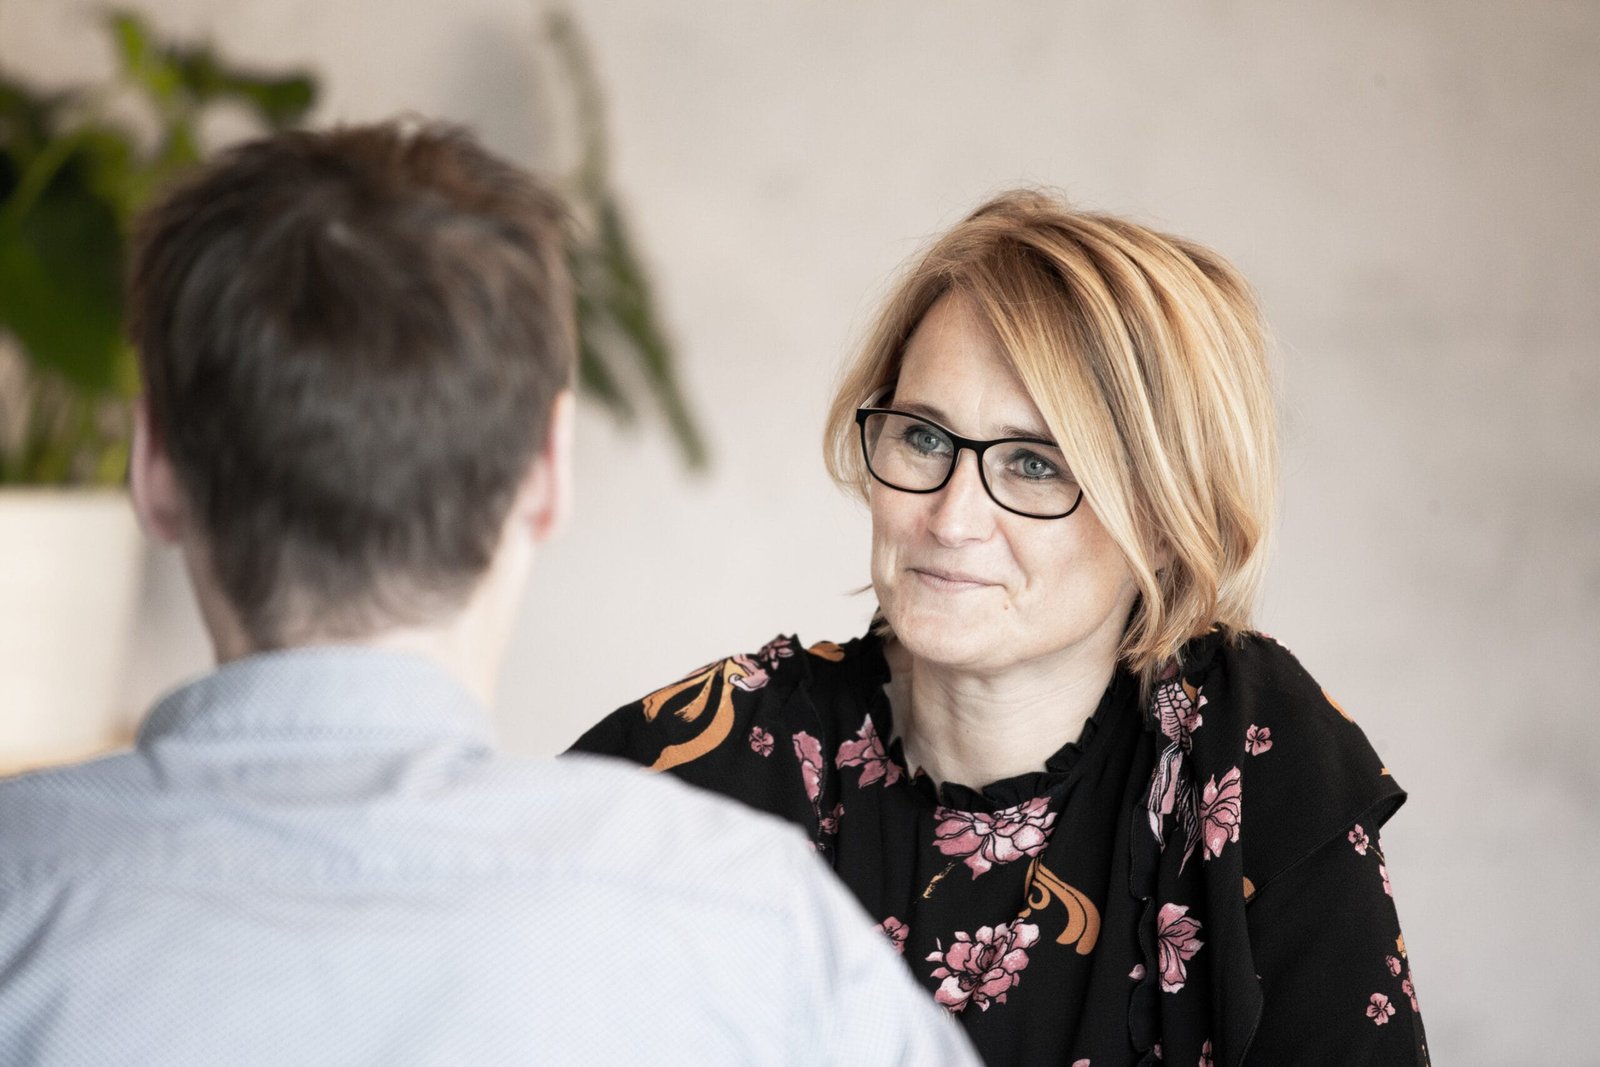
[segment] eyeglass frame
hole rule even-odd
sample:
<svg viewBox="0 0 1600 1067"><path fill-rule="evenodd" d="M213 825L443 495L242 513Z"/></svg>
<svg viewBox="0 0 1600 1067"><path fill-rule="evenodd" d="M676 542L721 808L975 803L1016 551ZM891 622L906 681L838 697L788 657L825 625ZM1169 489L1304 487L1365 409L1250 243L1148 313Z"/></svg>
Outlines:
<svg viewBox="0 0 1600 1067"><path fill-rule="evenodd" d="M948 486L958 466L962 451L969 450L974 454L980 480L986 494L995 505L1012 514L1042 521L1052 521L1069 517L1081 506L1084 498L1084 488L1079 484L1077 498L1068 510L1056 515L1041 515L1025 512L1009 506L998 499L988 481L983 456L988 449L996 445L1022 442L1059 449L1059 445L1046 439L1031 437L1014 437L986 440L968 438L958 434L927 416L891 408L869 405L856 408L855 417L858 428L863 460L871 477L880 484L897 491L921 495L936 493ZM889 482L874 470L864 428L869 417L877 414L899 416L927 423L946 435L954 447L946 475L937 485L927 489L909 489Z"/></svg>

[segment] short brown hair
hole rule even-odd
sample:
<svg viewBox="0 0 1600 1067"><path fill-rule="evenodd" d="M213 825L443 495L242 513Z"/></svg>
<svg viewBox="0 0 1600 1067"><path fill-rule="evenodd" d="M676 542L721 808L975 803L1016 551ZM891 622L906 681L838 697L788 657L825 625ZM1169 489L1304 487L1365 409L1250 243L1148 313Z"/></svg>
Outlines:
<svg viewBox="0 0 1600 1067"><path fill-rule="evenodd" d="M143 213L136 227L129 282L129 335L138 353L153 432L165 447L203 532L215 577L258 647L280 646L308 633L355 638L385 625L417 623L462 604L491 560L518 485L544 439L554 399L572 380L575 352L560 200L529 175L484 150L464 129L391 123L276 135L236 147L194 174Z"/></svg>
<svg viewBox="0 0 1600 1067"><path fill-rule="evenodd" d="M1275 397L1262 319L1249 286L1225 259L1205 247L1114 216L1079 211L1046 193L1020 189L992 199L935 242L903 278L876 319L864 349L846 371L829 412L824 448L831 475L862 497L869 487L855 432L854 409L898 380L904 348L923 317L945 293L961 292L985 321L1064 452L1093 510L1120 548L1139 588L1139 600L1119 651L1124 663L1149 681L1189 639L1218 627L1234 632L1246 628L1265 569L1276 498L1277 459Z"/></svg>

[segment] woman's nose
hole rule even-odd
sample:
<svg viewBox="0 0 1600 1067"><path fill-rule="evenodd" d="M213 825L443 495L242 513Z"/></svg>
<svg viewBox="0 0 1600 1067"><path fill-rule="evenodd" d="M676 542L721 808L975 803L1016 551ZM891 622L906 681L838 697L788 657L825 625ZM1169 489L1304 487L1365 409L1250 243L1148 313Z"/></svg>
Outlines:
<svg viewBox="0 0 1600 1067"><path fill-rule="evenodd" d="M933 496L935 504L929 523L930 531L940 543L952 547L964 542L985 540L994 529L995 507L983 485L977 455L964 449L958 455L954 471L945 486Z"/></svg>

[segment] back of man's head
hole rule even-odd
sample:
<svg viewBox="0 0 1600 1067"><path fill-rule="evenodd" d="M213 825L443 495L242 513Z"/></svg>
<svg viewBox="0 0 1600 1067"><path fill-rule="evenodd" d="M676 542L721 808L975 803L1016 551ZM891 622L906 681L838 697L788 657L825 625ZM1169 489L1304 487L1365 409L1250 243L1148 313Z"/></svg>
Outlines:
<svg viewBox="0 0 1600 1067"><path fill-rule="evenodd" d="M460 129L383 125L282 134L234 148L148 209L137 229L130 279L129 330L140 357L151 434L169 459L192 522L204 538L210 573L256 649L293 644L307 637L358 638L381 628L425 623L462 605L488 566L519 485L545 439L554 400L573 378L574 345L559 201L525 173L489 154Z"/></svg>

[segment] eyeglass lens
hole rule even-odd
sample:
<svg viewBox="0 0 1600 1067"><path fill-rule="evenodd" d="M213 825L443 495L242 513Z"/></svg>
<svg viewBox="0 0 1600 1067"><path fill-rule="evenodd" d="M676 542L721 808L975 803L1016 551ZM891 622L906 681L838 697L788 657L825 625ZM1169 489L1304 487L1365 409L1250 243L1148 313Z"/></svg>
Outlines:
<svg viewBox="0 0 1600 1067"><path fill-rule="evenodd" d="M882 412L869 414L863 424L863 443L869 468L875 477L892 487L911 492L926 492L938 488L948 479L959 452L947 432L935 424L900 413ZM1058 448L1035 441L999 441L986 448L982 456L983 480L992 498L1003 507L1025 514L1051 518L1071 511L1081 492L1071 475L1063 453Z"/></svg>

